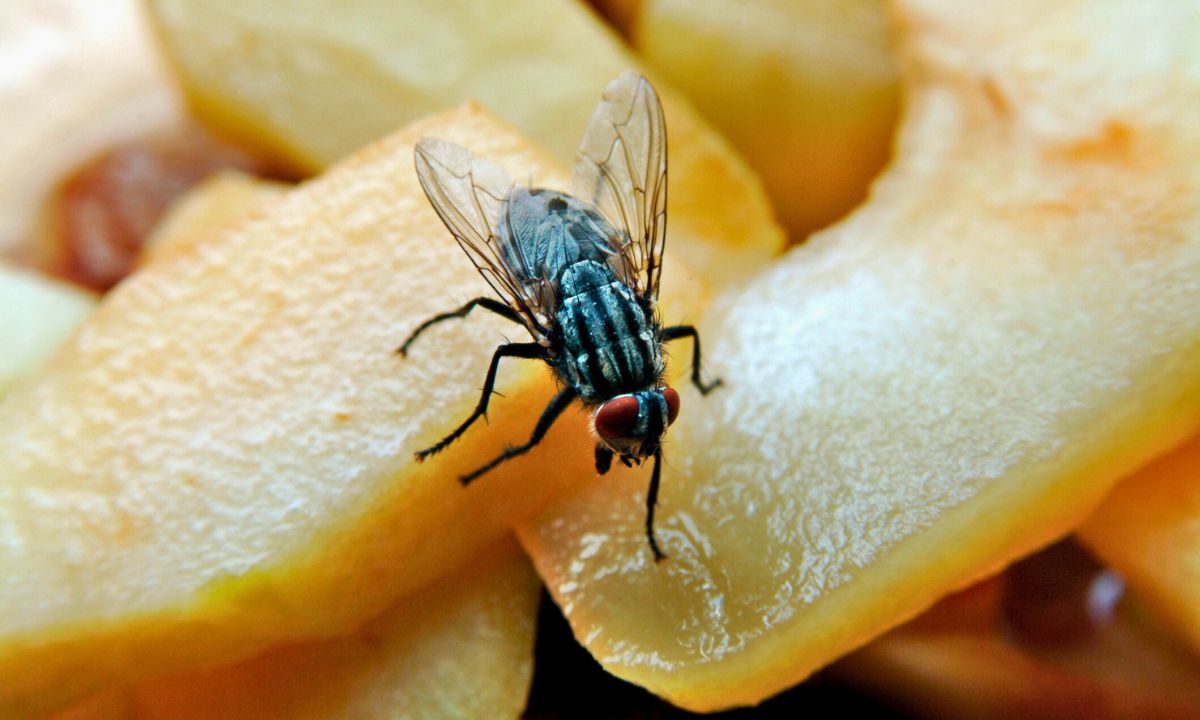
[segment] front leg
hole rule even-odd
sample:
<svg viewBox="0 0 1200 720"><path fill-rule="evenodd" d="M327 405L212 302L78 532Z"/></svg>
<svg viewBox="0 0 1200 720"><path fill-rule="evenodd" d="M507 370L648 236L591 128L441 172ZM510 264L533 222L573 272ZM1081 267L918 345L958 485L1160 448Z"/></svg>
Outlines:
<svg viewBox="0 0 1200 720"><path fill-rule="evenodd" d="M479 306L507 319L520 324L525 324L520 315L508 305L490 297L477 297L456 310L436 315L418 326L396 351L399 355L406 356L409 347L423 331L438 323L449 319L466 317L474 307Z"/></svg>
<svg viewBox="0 0 1200 720"><path fill-rule="evenodd" d="M706 385L701 379L701 347L699 335L695 327L690 325L679 325L662 329L662 342L666 342L685 337L692 337L694 341L693 350L691 381L704 396L721 385L723 380L717 379Z"/></svg>
<svg viewBox="0 0 1200 720"><path fill-rule="evenodd" d="M595 447L595 465L597 473L602 476L606 474L611 467L614 455L614 452L602 443L598 443Z"/></svg>
<svg viewBox="0 0 1200 720"><path fill-rule="evenodd" d="M473 413L456 429L433 446L415 453L415 458L419 462L439 452L456 440L480 417L485 416L493 390L500 360L504 357L513 357L527 359L545 359L546 349L536 343L511 343L498 347L493 356L488 370L480 399Z"/></svg>
<svg viewBox="0 0 1200 720"><path fill-rule="evenodd" d="M645 527L648 541L656 563L667 557L659 548L654 533L654 518L660 482L662 452L660 448L655 451L653 468L647 496L647 509Z"/></svg>
<svg viewBox="0 0 1200 720"><path fill-rule="evenodd" d="M505 461L526 453L540 442L558 417L573 402L577 395L574 387L569 386L557 394L546 408L535 427L529 441L522 445L507 448L498 456L480 468L462 477L461 481L465 485L494 468Z"/></svg>

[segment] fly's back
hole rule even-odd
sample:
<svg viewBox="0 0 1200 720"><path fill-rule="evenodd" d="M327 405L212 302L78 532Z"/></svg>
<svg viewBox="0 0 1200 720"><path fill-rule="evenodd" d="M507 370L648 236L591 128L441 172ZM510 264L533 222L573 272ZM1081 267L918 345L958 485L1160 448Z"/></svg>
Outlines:
<svg viewBox="0 0 1200 720"><path fill-rule="evenodd" d="M555 366L575 388L585 403L598 403L616 396L656 386L660 382L664 369L658 333L652 318L640 304L634 291L616 278L608 265L594 260L582 260L566 268L562 273L558 288L561 303L556 314L563 349Z"/></svg>

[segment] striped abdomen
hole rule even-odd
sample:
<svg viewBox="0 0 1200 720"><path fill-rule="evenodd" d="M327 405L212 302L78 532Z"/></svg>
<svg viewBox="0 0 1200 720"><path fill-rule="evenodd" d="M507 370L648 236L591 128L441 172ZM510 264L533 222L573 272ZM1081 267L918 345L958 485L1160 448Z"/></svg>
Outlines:
<svg viewBox="0 0 1200 720"><path fill-rule="evenodd" d="M664 371L659 339L652 322L640 305L632 289L617 280L606 264L592 260L582 260L563 270L559 285L560 304L555 316L563 341L563 356L559 360L560 368L584 401L601 402L615 396L657 386Z"/></svg>

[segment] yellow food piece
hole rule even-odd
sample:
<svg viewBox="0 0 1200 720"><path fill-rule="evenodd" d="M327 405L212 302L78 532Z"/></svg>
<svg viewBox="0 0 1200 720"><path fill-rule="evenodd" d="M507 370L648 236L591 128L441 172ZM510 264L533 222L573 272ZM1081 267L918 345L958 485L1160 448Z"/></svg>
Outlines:
<svg viewBox="0 0 1200 720"><path fill-rule="evenodd" d="M553 504L519 534L578 637L608 670L694 711L758 702L915 614L948 592L986 575L1081 523L1119 478L1189 434L1200 422L1200 123L1199 7L1177 3L1115 0L1054 6L1022 0L995 14L949 0L899 2L908 95L897 155L865 206L739 289L716 298L701 323L708 371L726 384L705 399L687 397L668 441L657 528L667 561L655 566L642 536L644 479L604 478Z"/></svg>
<svg viewBox="0 0 1200 720"><path fill-rule="evenodd" d="M1200 650L1200 437L1193 437L1183 445L1151 463L1120 483L1080 530L1080 536L1097 555L1124 575L1132 586L1195 648Z"/></svg>
<svg viewBox="0 0 1200 720"><path fill-rule="evenodd" d="M707 0L698 4L687 0L647 0L639 5L633 36L635 47L725 135L761 176L781 220L795 242L846 214L864 199L869 184L887 161L899 106L898 68L891 46L891 35L883 0Z"/></svg>
<svg viewBox="0 0 1200 720"><path fill-rule="evenodd" d="M393 350L423 319L486 292L487 286L447 233L418 186L412 163L415 140L433 134L469 146L523 176L561 187L562 174L515 134L477 109L467 108L414 125L289 193L243 225L151 263L112 291L34 383L23 384L0 404L0 691L0 717L38 715L91 692L165 672L246 658L282 642L347 634L399 598L458 567L508 530L512 516L530 511L560 486L592 475L592 452L582 413L570 412L559 421L538 453L506 464L465 491L455 479L530 431L554 388L540 363L505 363L497 389L512 399L493 401L489 418L438 458L418 465L411 454L448 433L475 405L488 359L505 335L519 337L521 330L485 313L425 334L408 359Z"/></svg>
<svg viewBox="0 0 1200 720"><path fill-rule="evenodd" d="M573 0L511 0L501 10L469 0L430 2L383 0L305 0L282 8L268 0L150 0L151 13L196 113L220 132L306 171L318 169L403 123L467 100L476 100L514 125L569 167L604 84L639 63L587 9ZM673 242L688 244L688 262L717 286L749 274L780 250L783 239L760 183L734 151L677 96L661 85L669 131L670 219Z"/></svg>
<svg viewBox="0 0 1200 720"><path fill-rule="evenodd" d="M274 648L255 658L236 664L153 679L125 692L107 693L58 716L56 720L229 720L259 718L306 720L340 719L451 720L518 718L524 708L533 671L533 643L540 584L517 544L509 539L452 575L403 600L348 637Z"/></svg>
<svg viewBox="0 0 1200 720"><path fill-rule="evenodd" d="M141 264L170 252L190 252L193 246L209 241L214 233L243 219L252 211L283 195L288 186L264 180L236 171L223 171L205 180L173 205L164 217L160 220L142 248Z"/></svg>
<svg viewBox="0 0 1200 720"><path fill-rule="evenodd" d="M4 395L15 383L42 364L64 341L71 332L91 311L95 304L94 297L79 289L0 262L0 348L0 398Z"/></svg>

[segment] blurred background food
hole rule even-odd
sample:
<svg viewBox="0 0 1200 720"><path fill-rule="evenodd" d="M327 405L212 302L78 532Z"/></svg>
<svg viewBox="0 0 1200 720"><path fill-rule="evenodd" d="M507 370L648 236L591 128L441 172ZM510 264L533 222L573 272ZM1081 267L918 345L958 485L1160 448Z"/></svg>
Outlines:
<svg viewBox="0 0 1200 720"><path fill-rule="evenodd" d="M644 65L579 3L514 0L499 14L473 2L409 3L402 10L387 0L359 0L352 11L336 0L307 0L282 12L274 2L160 0L150 3L154 24L196 113L223 134L303 172L314 172L377 138L426 114L474 99L547 148L564 165L570 167L583 129L596 103L597 90L623 70ZM688 262L711 283L722 285L747 276L780 250L783 240L759 181L727 144L681 97L664 87L667 121L671 129L669 210L673 236L688 244ZM720 251L726 244L737 249L736 258Z"/></svg>
<svg viewBox="0 0 1200 720"><path fill-rule="evenodd" d="M6 124L0 154L5 159L0 176L0 247L8 254L19 252L41 261L47 252L32 241L38 213L51 188L87 161L119 142L174 126L186 116L163 61L146 36L143 19L133 1L111 3L106 7L84 2L17 0L6 4L1 29L0 56L4 69L0 113Z"/></svg>
<svg viewBox="0 0 1200 720"><path fill-rule="evenodd" d="M1196 656L1144 609L1139 595L1127 591L1122 577L1101 565L1075 542L1066 540L1021 560L1001 574L945 598L921 616L835 664L828 673L914 717L1010 718L1015 717L1095 718L1188 718L1200 715L1200 693L1195 682L1200 666Z"/></svg>
<svg viewBox="0 0 1200 720"><path fill-rule="evenodd" d="M692 717L639 685L696 711L764 702L726 717L1200 717L1200 543L1196 440L1114 483L1195 431L1200 400L1200 244L1195 221L1200 6L1123 0L1049 9L1029 0L994 15L940 0L819 2L519 1L500 12L473 2L121 0L101 7L78 0L14 0L0 14L0 158L0 396L0 562L7 585L0 598L0 716L64 718L269 717ZM708 360L736 391L702 400L692 392L673 440L659 518L670 564L647 565L641 535L643 474L593 475L581 415L534 456L468 497L446 478L530 424L549 385L534 372L506 372L504 393L519 400L451 458L415 470L398 448L436 434L474 401L481 364L500 327L477 318L429 344L438 373L411 379L386 353L405 326L470 295L477 279L406 176L414 137L437 130L539 182L560 183L601 86L628 66L649 73L664 96L671 135L671 238L663 305L667 319L703 323ZM532 650L538 586L522 553L502 536L513 525L547 587ZM440 116L381 143L395 129L475 99L533 144L473 108ZM353 157L292 194L286 184L318 173ZM329 441L327 472L312 452ZM1058 539L1082 524L1082 545Z"/></svg>
<svg viewBox="0 0 1200 720"><path fill-rule="evenodd" d="M1146 466L1120 484L1080 529L1080 537L1098 556L1119 570L1159 616L1168 621L1180 640L1190 645L1193 651L1200 652L1200 586L1200 488L1200 437L1193 436L1189 441Z"/></svg>
<svg viewBox="0 0 1200 720"><path fill-rule="evenodd" d="M100 5L76 0L16 0L6 3L0 33L0 58L5 68L0 96L0 114L8 125L0 136L0 252L10 259L98 291L105 291L130 270L138 250L138 241L150 231L160 214L193 183L219 167L232 166L267 173L267 167L216 139L189 115L159 49L155 45L137 0L118 0Z"/></svg>
<svg viewBox="0 0 1200 720"><path fill-rule="evenodd" d="M695 3L682 0L648 0L636 4L627 21L633 47L674 87L686 95L746 159L762 179L780 219L795 243L842 217L865 198L869 184L887 160L900 102L898 67L889 20L879 0L739 2L735 0Z"/></svg>
<svg viewBox="0 0 1200 720"><path fill-rule="evenodd" d="M3 329L4 351L0 356L0 397L30 369L42 365L84 317L90 313L95 303L94 296L80 288L22 269L5 264L0 264L0 325Z"/></svg>

